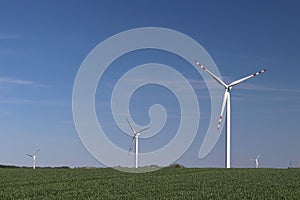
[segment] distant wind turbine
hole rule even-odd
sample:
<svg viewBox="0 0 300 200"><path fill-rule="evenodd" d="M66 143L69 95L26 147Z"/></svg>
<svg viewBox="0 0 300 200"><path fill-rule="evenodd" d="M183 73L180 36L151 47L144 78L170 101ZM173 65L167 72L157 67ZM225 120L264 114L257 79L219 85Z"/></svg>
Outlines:
<svg viewBox="0 0 300 200"><path fill-rule="evenodd" d="M129 150L128 156L130 154L132 147L132 146L135 140L135 168L138 168L138 140L140 133L148 129L149 129L149 127L141 129L142 130L136 131L130 123L128 119L126 117L126 120L129 125L131 130L132 130L133 134L132 140L131 143Z"/></svg>
<svg viewBox="0 0 300 200"><path fill-rule="evenodd" d="M230 114L231 108L230 103L231 105L230 96L230 92L233 86L237 85L249 79L262 73L266 71L265 69L253 74L240 79L233 82L227 85L219 78L211 72L205 67L197 61L195 61L197 65L201 67L204 70L214 79L225 88L225 92L224 94L221 112L218 123L217 128L219 130L223 116L223 113L225 109L225 105L227 105L226 112L226 162L226 168L230 168L230 130L231 132L230 123L231 125Z"/></svg>
<svg viewBox="0 0 300 200"><path fill-rule="evenodd" d="M33 169L37 168L36 167L36 163L37 153L41 150L38 149L35 154L31 155L32 154L26 154L27 156L32 157L33 161Z"/></svg>
<svg viewBox="0 0 300 200"><path fill-rule="evenodd" d="M293 168L293 164L291 160L290 163L289 168Z"/></svg>
<svg viewBox="0 0 300 200"><path fill-rule="evenodd" d="M253 159L252 157L251 160L251 161L255 161L255 165L257 169L259 166L259 161L258 160L260 156L259 154L257 157Z"/></svg>

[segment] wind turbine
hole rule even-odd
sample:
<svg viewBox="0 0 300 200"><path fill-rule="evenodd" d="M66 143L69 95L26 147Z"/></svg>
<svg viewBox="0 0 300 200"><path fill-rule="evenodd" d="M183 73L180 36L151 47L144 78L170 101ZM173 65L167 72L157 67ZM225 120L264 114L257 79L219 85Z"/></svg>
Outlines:
<svg viewBox="0 0 300 200"><path fill-rule="evenodd" d="M232 82L233 83L227 84L226 84L219 78L211 72L205 67L197 61L195 61L198 66L199 66L205 71L214 79L225 88L225 92L224 94L221 112L218 123L217 128L219 131L225 108L225 105L227 105L226 112L226 168L230 168L230 129L231 131L230 124L231 120L230 119L230 92L233 86L237 85L249 79L262 73L266 71L265 69L260 71L253 74L240 79Z"/></svg>
<svg viewBox="0 0 300 200"><path fill-rule="evenodd" d="M34 170L36 166L36 162L37 154L40 150L38 149L35 154L31 155L32 154L26 154L27 156L32 157L33 161L33 168Z"/></svg>
<svg viewBox="0 0 300 200"><path fill-rule="evenodd" d="M259 154L255 159L251 158L251 161L255 161L255 165L257 169L259 166L259 161L258 160L260 156Z"/></svg>
<svg viewBox="0 0 300 200"><path fill-rule="evenodd" d="M136 131L130 123L128 119L126 117L126 121L127 121L129 125L131 130L132 130L133 134L132 141L130 146L128 156L130 153L135 139L135 168L138 168L138 140L140 133L148 129L149 127L141 129L142 130Z"/></svg>
<svg viewBox="0 0 300 200"><path fill-rule="evenodd" d="M291 160L290 163L289 168L293 168L293 164Z"/></svg>

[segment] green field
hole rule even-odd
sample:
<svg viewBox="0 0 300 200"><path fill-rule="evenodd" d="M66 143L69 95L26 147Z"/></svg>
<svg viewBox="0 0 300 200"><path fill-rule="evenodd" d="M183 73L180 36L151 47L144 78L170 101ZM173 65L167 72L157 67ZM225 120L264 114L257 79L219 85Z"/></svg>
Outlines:
<svg viewBox="0 0 300 200"><path fill-rule="evenodd" d="M121 172L113 169L36 169L35 171L31 169L20 168L18 169L0 169L0 199L88 199L300 199L300 169L210 169L178 168L166 168L150 173L133 174Z"/></svg>

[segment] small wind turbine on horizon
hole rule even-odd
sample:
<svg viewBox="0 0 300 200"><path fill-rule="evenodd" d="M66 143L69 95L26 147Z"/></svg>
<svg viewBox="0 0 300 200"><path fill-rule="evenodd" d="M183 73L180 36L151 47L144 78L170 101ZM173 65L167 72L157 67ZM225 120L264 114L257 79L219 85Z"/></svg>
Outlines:
<svg viewBox="0 0 300 200"><path fill-rule="evenodd" d="M226 84L219 78L211 72L205 67L197 61L195 61L198 66L199 66L205 71L214 79L225 88L225 90L221 111L217 127L218 131L220 128L223 115L225 109L225 105L227 105L226 112L226 160L225 162L226 168L230 168L230 163L231 165L230 158L230 130L231 132L230 123L231 125L230 115L231 107L230 94L232 87L237 85L245 81L266 71L265 69L240 79L232 82L233 83L227 84Z"/></svg>
<svg viewBox="0 0 300 200"><path fill-rule="evenodd" d="M149 127L141 129L142 130L137 131L135 130L127 118L126 119L126 120L129 125L131 130L132 130L133 134L132 140L131 143L129 150L129 153L128 154L129 156L132 148L132 146L135 140L135 168L138 168L138 140L139 136L141 133L142 132L148 129L149 129Z"/></svg>
<svg viewBox="0 0 300 200"><path fill-rule="evenodd" d="M258 160L260 156L259 154L256 158L252 158L249 160L254 161L255 161L255 167L258 168L259 166L259 161Z"/></svg>
<svg viewBox="0 0 300 200"><path fill-rule="evenodd" d="M290 161L289 168L293 168L293 163L294 162Z"/></svg>
<svg viewBox="0 0 300 200"><path fill-rule="evenodd" d="M37 153L41 150L38 149L35 154L30 155L32 154L25 154L28 156L32 158L33 160L33 169L37 168L36 167L36 163Z"/></svg>

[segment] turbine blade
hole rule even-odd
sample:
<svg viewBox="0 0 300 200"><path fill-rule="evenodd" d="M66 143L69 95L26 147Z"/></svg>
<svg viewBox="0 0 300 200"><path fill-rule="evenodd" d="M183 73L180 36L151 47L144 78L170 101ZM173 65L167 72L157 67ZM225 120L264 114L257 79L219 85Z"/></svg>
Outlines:
<svg viewBox="0 0 300 200"><path fill-rule="evenodd" d="M129 156L132 148L133 142L134 144L135 136L133 136L132 139L130 147L128 152L128 156Z"/></svg>
<svg viewBox="0 0 300 200"><path fill-rule="evenodd" d="M197 61L195 61L198 66L199 66L204 70L213 78L219 83L225 87L226 89L228 87L221 79L216 76L205 67Z"/></svg>
<svg viewBox="0 0 300 200"><path fill-rule="evenodd" d="M137 134L142 132L150 128L151 127L147 127L143 129L142 129L137 132Z"/></svg>
<svg viewBox="0 0 300 200"><path fill-rule="evenodd" d="M41 149L37 149L36 153L33 155L36 155L40 150Z"/></svg>
<svg viewBox="0 0 300 200"><path fill-rule="evenodd" d="M220 128L221 122L223 117L224 109L225 111L225 106L227 102L228 96L227 90L225 90L224 97L223 96L223 101L220 115L217 127L218 131Z"/></svg>
<svg viewBox="0 0 300 200"><path fill-rule="evenodd" d="M257 159L261 156L259 154L256 159Z"/></svg>
<svg viewBox="0 0 300 200"><path fill-rule="evenodd" d="M26 153L27 156L32 157L33 157L33 155L27 154Z"/></svg>
<svg viewBox="0 0 300 200"><path fill-rule="evenodd" d="M136 135L136 131L135 130L132 126L128 119L126 118L127 123L129 124L130 128L134 134L135 135Z"/></svg>
<svg viewBox="0 0 300 200"><path fill-rule="evenodd" d="M260 74L264 73L264 72L268 70L265 69L263 70L262 70L253 74L240 79L232 82L233 83L229 84L229 87L232 87L236 85L249 79Z"/></svg>

